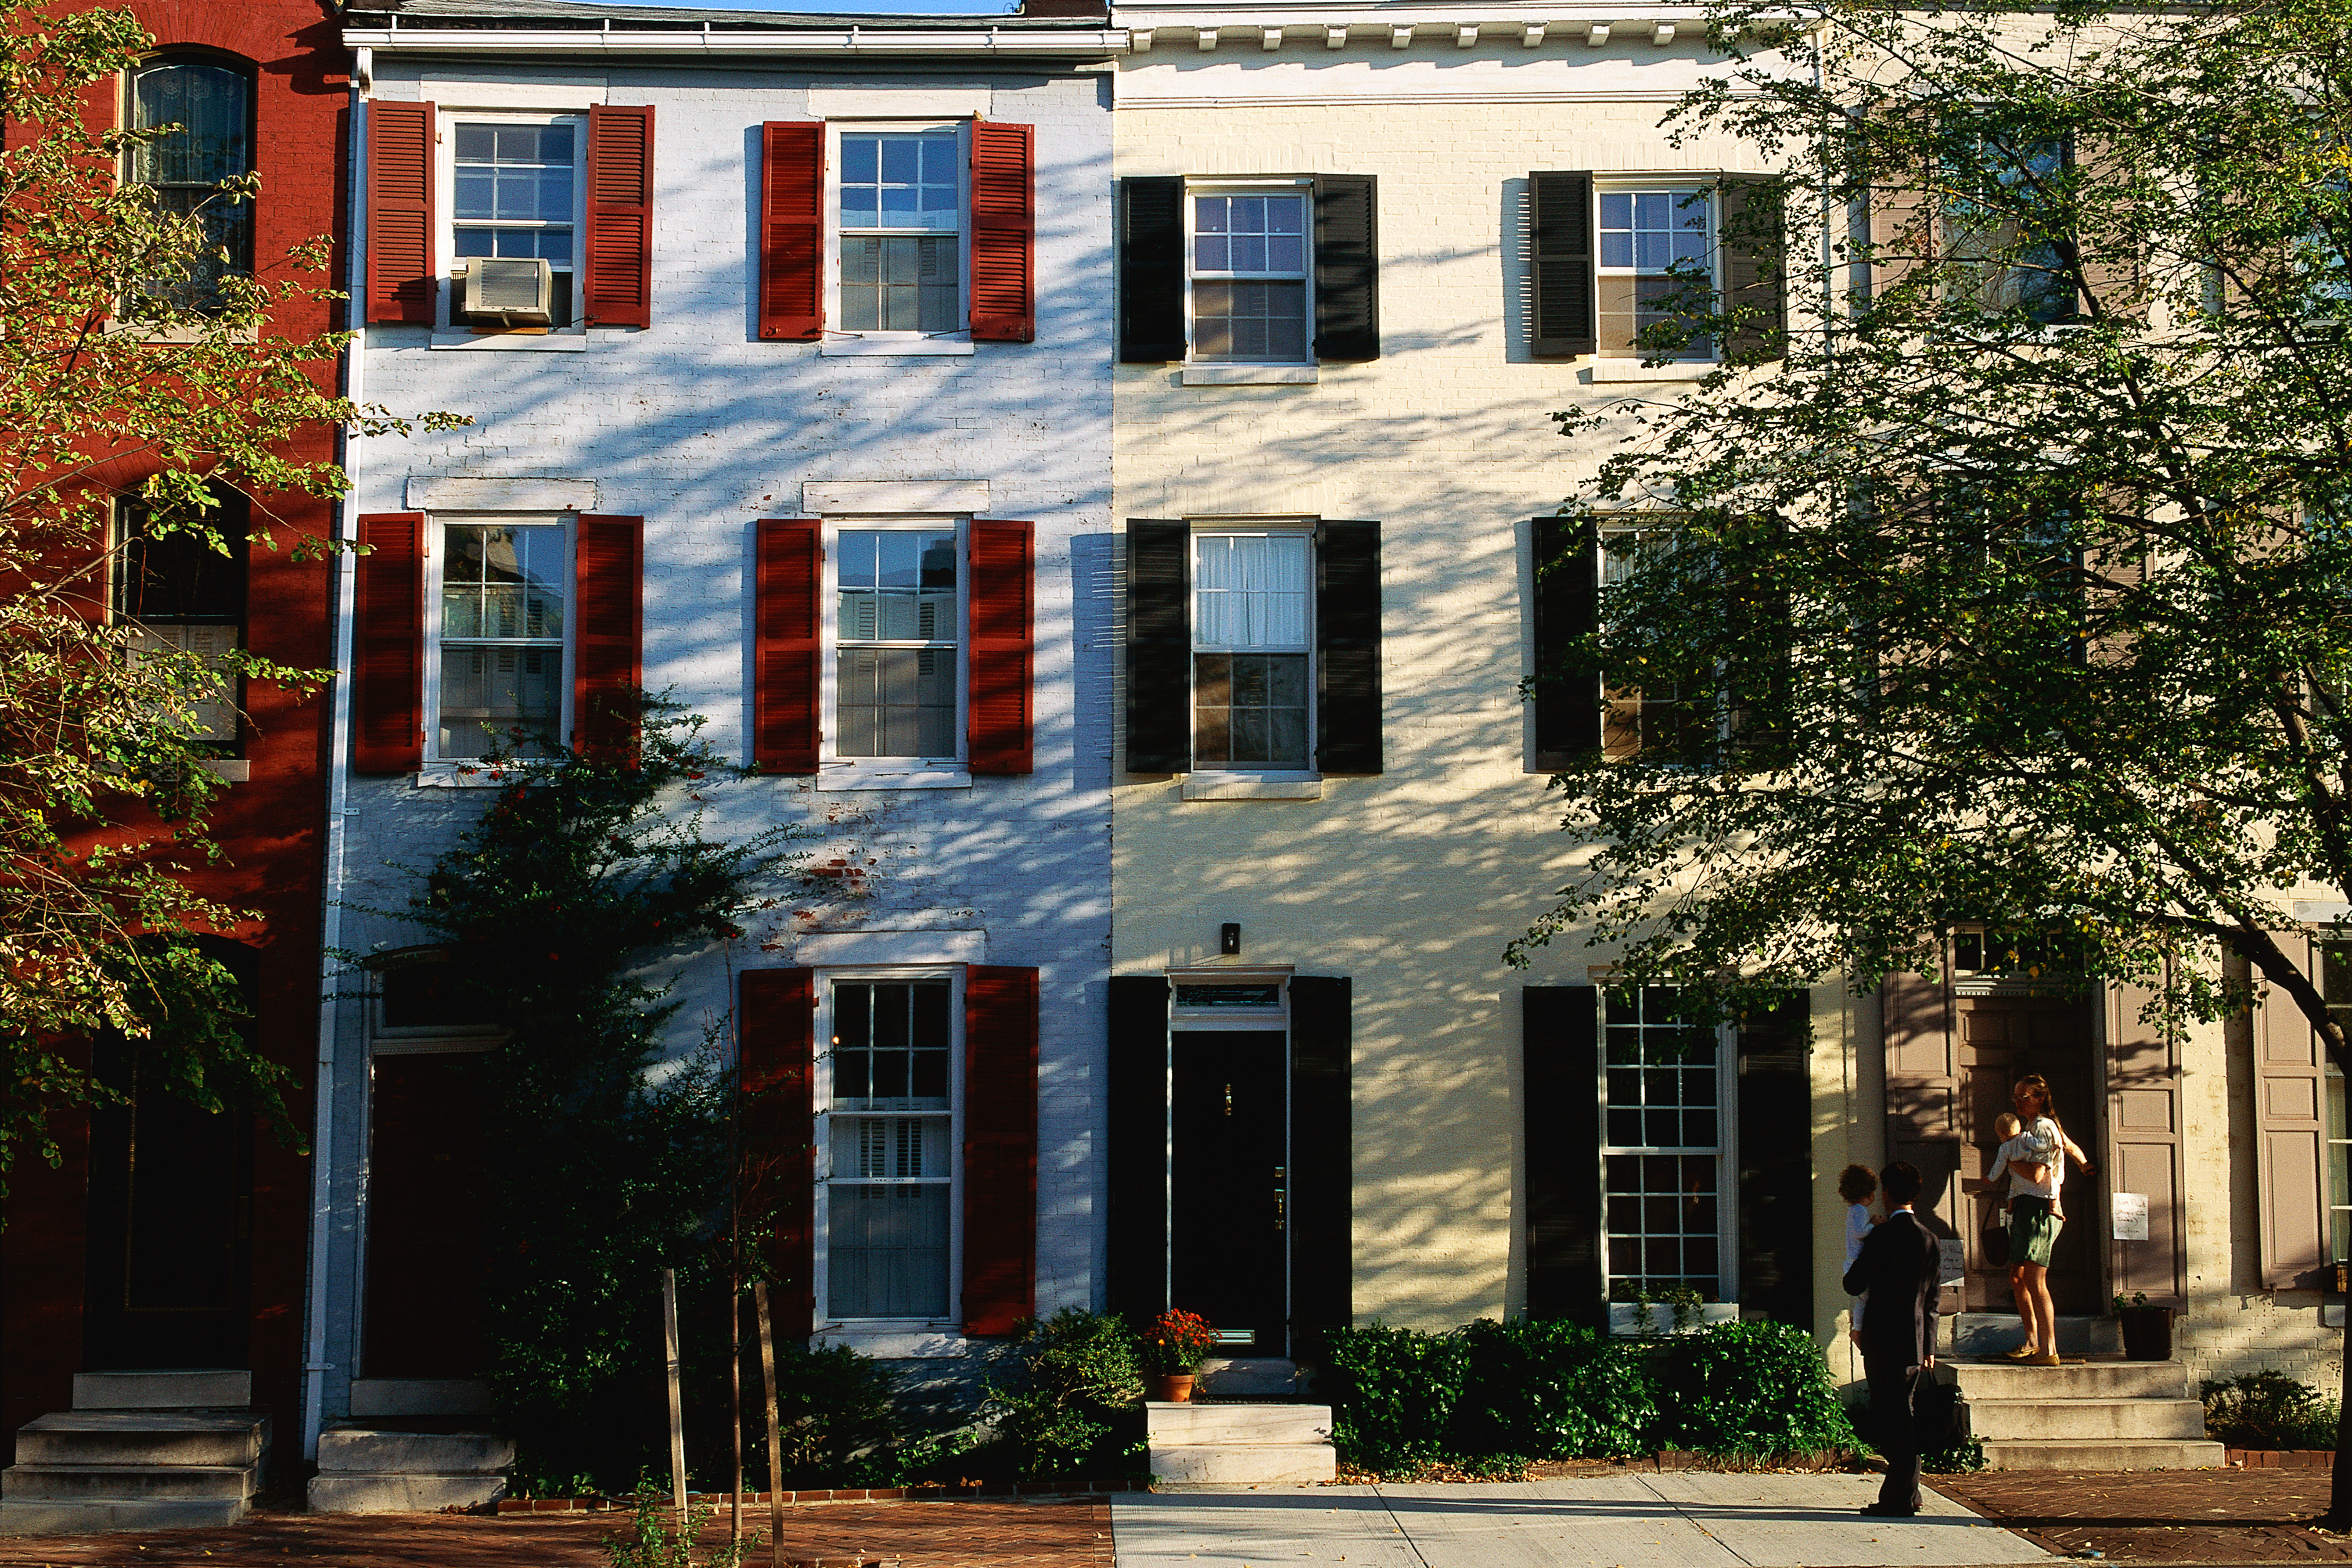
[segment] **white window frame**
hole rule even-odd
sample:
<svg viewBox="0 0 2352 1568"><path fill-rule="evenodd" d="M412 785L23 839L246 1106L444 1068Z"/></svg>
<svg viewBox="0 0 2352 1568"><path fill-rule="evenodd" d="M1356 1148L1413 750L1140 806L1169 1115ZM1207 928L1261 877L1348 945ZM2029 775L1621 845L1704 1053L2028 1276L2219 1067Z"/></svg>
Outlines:
<svg viewBox="0 0 2352 1568"><path fill-rule="evenodd" d="M1315 342L1316 310L1314 237L1315 211L1313 179L1306 175L1260 178L1205 178L1185 181L1182 204L1183 291L1187 365L1245 375L1248 372L1316 367ZM1202 359L1197 354L1195 322L1195 283L1204 279L1196 271L1196 200L1204 196L1266 196L1286 195L1299 195L1303 205L1301 282L1303 304L1303 354L1297 360ZM1286 272L1257 274L1207 274L1205 281L1288 281L1292 275Z"/></svg>
<svg viewBox="0 0 2352 1568"><path fill-rule="evenodd" d="M819 346L820 355L971 355L974 351L971 331L971 191L972 121L968 118L930 118L905 120L850 119L825 121L824 169L824 329ZM958 327L943 331L850 330L837 325L844 319L841 300L842 222L841 217L841 140L845 134L878 133L922 134L950 132L958 135Z"/></svg>
<svg viewBox="0 0 2352 1568"><path fill-rule="evenodd" d="M1717 1301L1715 1306L1736 1305L1740 1291L1738 1197L1737 1030L1728 1025L1716 1027L1717 1130L1716 1158ZM1600 1257L1603 1298L1616 1307L1611 1262L1607 1162L1612 1156L1659 1154L1684 1157L1699 1151L1693 1145L1620 1145L1609 1142L1608 1042L1607 994L1613 987L1604 980L1595 989L1597 1051L1595 1089L1600 1117L1601 1142L1596 1176L1601 1192ZM1670 1308L1654 1306L1652 1319L1662 1327L1671 1322Z"/></svg>
<svg viewBox="0 0 2352 1568"><path fill-rule="evenodd" d="M434 334L460 343L474 340L530 342L543 338L585 338L586 233L588 115L583 111L481 110L443 107L437 110L435 156L435 249L437 284ZM455 229L458 225L454 198L457 129L459 123L552 125L565 122L575 127L574 155L571 325L526 333L505 329L478 331L461 317L462 281L456 278Z"/></svg>
<svg viewBox="0 0 2352 1568"><path fill-rule="evenodd" d="M1321 779L1318 750L1318 629L1317 619L1318 520L1289 518L1209 518L1190 520L1185 564L1185 585L1188 634L1187 662L1187 759L1192 773L1270 783L1317 783ZM1199 633L1197 572L1198 541L1204 536L1273 535L1303 536L1307 547L1307 571L1305 601L1306 635L1303 651L1307 663L1306 766L1297 769L1246 765L1202 764L1192 752L1197 742L1197 658L1201 653L1222 651L1202 646Z"/></svg>
<svg viewBox="0 0 2352 1568"><path fill-rule="evenodd" d="M1709 286L1721 300L1725 273L1719 209L1721 198L1717 180L1713 176L1611 174L1595 177L1592 183L1591 226L1596 339L1600 332L1600 289L1602 279L1616 278L1633 279L1646 275L1637 268L1605 268L1601 264L1601 204L1603 195L1664 192L1675 197L1677 214L1686 211L1680 204L1691 195L1704 195L1706 205L1706 262ZM1648 350L1600 346L1595 356L1599 362L1637 365L1643 361L1655 356ZM1724 345L1719 340L1712 341L1706 354L1679 353L1665 363L1672 366L1713 366L1721 363Z"/></svg>
<svg viewBox="0 0 2352 1568"><path fill-rule="evenodd" d="M505 1036L497 1024L489 1021L402 1026L386 1023L383 978L396 970L435 965L453 966L460 962L458 949L428 945L371 956L367 970L375 982L364 1000L371 1056L478 1053L493 1048Z"/></svg>
<svg viewBox="0 0 2352 1568"><path fill-rule="evenodd" d="M961 1348L961 1270L964 1246L963 1228L965 1119L965 965L848 965L816 970L815 1039L818 1043L811 1082L814 1098L814 1191L812 1280L817 1336L821 1342L851 1344L874 1354L952 1354ZM835 984L844 982L939 981L950 982L948 1247L945 1316L936 1319L842 1319L832 1312L829 1297L829 1237L833 1147L833 1052Z"/></svg>
<svg viewBox="0 0 2352 1568"><path fill-rule="evenodd" d="M969 787L971 780L968 764L971 594L971 532L969 513L922 515L828 515L823 521L820 728L822 736L818 787L822 789L934 788ZM952 531L958 574L957 583L954 755L935 758L845 756L835 750L841 733L838 659L840 649L839 535L845 531Z"/></svg>
<svg viewBox="0 0 2352 1568"><path fill-rule="evenodd" d="M572 678L577 668L576 512L517 514L453 511L426 513L424 533L425 574L423 701L424 763L420 777L448 784L463 779L494 784L479 757L444 757L438 752L441 710L443 591L447 552L441 543L447 525L554 527L561 531L563 574L564 630L562 643L562 668L558 679L559 702L554 739L567 744L572 732Z"/></svg>

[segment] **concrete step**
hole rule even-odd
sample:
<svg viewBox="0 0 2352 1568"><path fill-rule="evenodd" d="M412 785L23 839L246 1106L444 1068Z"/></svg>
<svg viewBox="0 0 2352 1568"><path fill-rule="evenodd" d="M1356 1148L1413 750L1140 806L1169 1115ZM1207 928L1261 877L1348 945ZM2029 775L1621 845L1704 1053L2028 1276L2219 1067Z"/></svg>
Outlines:
<svg viewBox="0 0 2352 1568"><path fill-rule="evenodd" d="M1146 1402L1148 1441L1155 1452L1163 1446L1244 1445L1307 1446L1329 1442L1332 1421L1330 1406L1323 1405Z"/></svg>
<svg viewBox="0 0 2352 1568"><path fill-rule="evenodd" d="M2202 1402L2188 1399L2124 1398L1987 1399L1972 1396L1967 1400L1973 1435L1987 1441L2019 1439L2083 1440L2142 1439L2202 1439L2206 1436Z"/></svg>
<svg viewBox="0 0 2352 1568"><path fill-rule="evenodd" d="M78 1373L73 1378L73 1406L74 1410L243 1409L251 1405L251 1372L221 1368L153 1371L105 1371Z"/></svg>
<svg viewBox="0 0 2352 1568"><path fill-rule="evenodd" d="M257 1463L268 1447L268 1418L252 1415L173 1411L132 1412L76 1411L45 1415L17 1429L15 1458L19 1464L142 1466L176 1465L245 1467Z"/></svg>
<svg viewBox="0 0 2352 1568"><path fill-rule="evenodd" d="M2089 1440L2052 1439L2037 1440L2007 1439L1985 1442L1986 1458L1990 1468L2026 1470L2105 1471L2217 1468L2223 1463L2223 1447L2219 1442L2184 1439Z"/></svg>
<svg viewBox="0 0 2352 1568"><path fill-rule="evenodd" d="M320 1432L317 1468L323 1472L391 1472L439 1474L491 1473L509 1468L515 1462L513 1440L485 1433L429 1433L341 1426Z"/></svg>
<svg viewBox="0 0 2352 1568"><path fill-rule="evenodd" d="M248 1510L245 1499L16 1500L0 1499L0 1535L91 1534L115 1531L209 1528L236 1524Z"/></svg>
<svg viewBox="0 0 2352 1568"><path fill-rule="evenodd" d="M1212 1358L1202 1363L1197 1372L1196 1394L1220 1399L1286 1399L1296 1392L1297 1376L1295 1362L1281 1358Z"/></svg>
<svg viewBox="0 0 2352 1568"><path fill-rule="evenodd" d="M474 1507L497 1500L507 1494L506 1476L474 1473L457 1474L320 1472L310 1479L307 1501L310 1511L344 1513L431 1512L455 1507Z"/></svg>
<svg viewBox="0 0 2352 1568"><path fill-rule="evenodd" d="M391 1379L358 1379L350 1384L350 1414L354 1419L486 1415L492 1410L488 1385L474 1380Z"/></svg>
<svg viewBox="0 0 2352 1568"><path fill-rule="evenodd" d="M46 1465L17 1465L0 1471L0 1499L14 1500L134 1500L249 1498L256 1489L256 1467L197 1466Z"/></svg>
<svg viewBox="0 0 2352 1568"><path fill-rule="evenodd" d="M1329 1444L1216 1444L1161 1446L1155 1442L1150 1452L1150 1473L1159 1489L1238 1486L1305 1485L1332 1481L1336 1477L1336 1452Z"/></svg>
<svg viewBox="0 0 2352 1568"><path fill-rule="evenodd" d="M1945 1320L1945 1339L1938 1350L1939 1358L1947 1352L1957 1357L1999 1355L2022 1343L2023 1331L2021 1320L2012 1312L1962 1312ZM2118 1353L2121 1348L2119 1321L2109 1316L2061 1316L2056 1320L2061 1354L2082 1355Z"/></svg>
<svg viewBox="0 0 2352 1568"><path fill-rule="evenodd" d="M1938 1363L1967 1398L2060 1400L2084 1398L2127 1398L2183 1399L2196 1396L2188 1366L2179 1362L2129 1362L2117 1359L2070 1363L2055 1367L2036 1367L2004 1362L1942 1362Z"/></svg>

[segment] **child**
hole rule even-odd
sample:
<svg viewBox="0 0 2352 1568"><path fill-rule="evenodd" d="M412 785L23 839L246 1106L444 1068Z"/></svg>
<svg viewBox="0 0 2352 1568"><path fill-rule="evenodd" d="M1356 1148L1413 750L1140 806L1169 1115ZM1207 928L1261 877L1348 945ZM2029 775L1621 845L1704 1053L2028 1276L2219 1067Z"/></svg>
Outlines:
<svg viewBox="0 0 2352 1568"><path fill-rule="evenodd" d="M1849 1205L1845 1233L1845 1268L1852 1268L1870 1228L1879 1221L1870 1211L1869 1203L1878 1189L1877 1176L1865 1166L1855 1163L1845 1167L1839 1179L1837 1191ZM1866 1297L1852 1298L1849 1337L1858 1345Z"/></svg>
<svg viewBox="0 0 2352 1568"><path fill-rule="evenodd" d="M2014 1213L2016 1191L2020 1179L2011 1169L2012 1162L2021 1160L2033 1163L2051 1164L2056 1152L2057 1141L2046 1129L2054 1131L2055 1124L2045 1118L2037 1118L2034 1128L2028 1131L2015 1113L2003 1112L1995 1120L1994 1131L2002 1142L1996 1154L1996 1168L2006 1180L2003 1214ZM2058 1198L2053 1197L2052 1217L2063 1222L2065 1217Z"/></svg>

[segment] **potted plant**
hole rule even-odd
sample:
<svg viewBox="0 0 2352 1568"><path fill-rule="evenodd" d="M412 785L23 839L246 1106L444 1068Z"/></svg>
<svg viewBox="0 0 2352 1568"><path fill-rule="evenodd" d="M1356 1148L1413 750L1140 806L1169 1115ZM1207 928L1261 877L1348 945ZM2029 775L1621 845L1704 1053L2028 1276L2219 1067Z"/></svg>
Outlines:
<svg viewBox="0 0 2352 1568"><path fill-rule="evenodd" d="M1142 1352L1146 1369L1155 1376L1157 1398L1164 1402L1185 1403L1192 1399L1196 1369L1218 1343L1214 1328L1198 1314L1173 1309L1159 1313L1142 1335Z"/></svg>
<svg viewBox="0 0 2352 1568"><path fill-rule="evenodd" d="M2113 1299L2114 1310L2119 1321L2126 1359L2137 1362L2160 1362L2171 1359L2173 1310L2167 1306L2150 1305L2145 1292L2135 1292L2128 1301L2119 1291Z"/></svg>

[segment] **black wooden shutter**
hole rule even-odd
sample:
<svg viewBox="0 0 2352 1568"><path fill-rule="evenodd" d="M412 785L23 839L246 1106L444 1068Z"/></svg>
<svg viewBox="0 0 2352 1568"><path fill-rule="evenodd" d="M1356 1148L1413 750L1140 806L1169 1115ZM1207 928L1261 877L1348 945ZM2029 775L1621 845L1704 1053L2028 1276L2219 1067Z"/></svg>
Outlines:
<svg viewBox="0 0 2352 1568"><path fill-rule="evenodd" d="M1786 349L1784 186L1778 179L1736 175L1722 180L1726 304L1728 309L1752 309L1761 313L1758 320L1732 333L1728 346L1733 357L1781 358Z"/></svg>
<svg viewBox="0 0 2352 1568"><path fill-rule="evenodd" d="M1167 1308L1168 982L1161 975L1116 976L1108 981L1108 1276L1106 1298L1110 1308L1139 1324Z"/></svg>
<svg viewBox="0 0 2352 1568"><path fill-rule="evenodd" d="M1381 721L1380 522L1374 521L1325 521L1318 528L1317 541L1317 766L1327 774L1375 774L1382 772Z"/></svg>
<svg viewBox="0 0 2352 1568"><path fill-rule="evenodd" d="M1161 363L1184 360L1187 353L1184 308L1183 179L1170 177L1129 177L1120 181L1119 279L1118 282L1119 359L1125 363Z"/></svg>
<svg viewBox="0 0 2352 1568"><path fill-rule="evenodd" d="M1128 525L1127 771L1133 773L1175 773L1189 770L1191 739L1190 687L1191 641L1187 560L1191 531L1183 521L1129 520Z"/></svg>
<svg viewBox="0 0 2352 1568"><path fill-rule="evenodd" d="M1292 1287L1290 1353L1294 1359L1319 1357L1322 1332L1352 1324L1351 1005L1351 979L1297 975L1290 981L1291 1048L1291 1110L1288 1228Z"/></svg>
<svg viewBox="0 0 2352 1568"><path fill-rule="evenodd" d="M1533 519L1535 763L1539 771L1557 772L1598 751L1601 742L1601 680L1597 670L1578 668L1573 643L1598 627L1598 568L1593 528L1589 521L1554 516Z"/></svg>
<svg viewBox="0 0 2352 1568"><path fill-rule="evenodd" d="M1314 182L1314 221L1315 358L1338 362L1370 361L1379 358L1378 255L1374 176L1365 175L1318 175Z"/></svg>
<svg viewBox="0 0 2352 1568"><path fill-rule="evenodd" d="M1592 176L1587 172L1539 172L1529 174L1529 253L1532 279L1532 354L1538 358L1570 357L1597 352L1594 254L1592 239Z"/></svg>
<svg viewBox="0 0 2352 1568"><path fill-rule="evenodd" d="M1527 1314L1532 1318L1566 1318L1597 1327L1606 1326L1602 1254L1598 991L1591 985L1523 987L1523 1133L1527 1213Z"/></svg>
<svg viewBox="0 0 2352 1568"><path fill-rule="evenodd" d="M1737 1031L1738 1083L1735 1122L1738 1152L1739 1271L1738 1299L1743 1310L1762 1310L1773 1320L1809 1329L1812 1326L1811 1114L1807 1057L1809 1030L1805 999L1800 994L1761 1016L1742 1019Z"/></svg>

